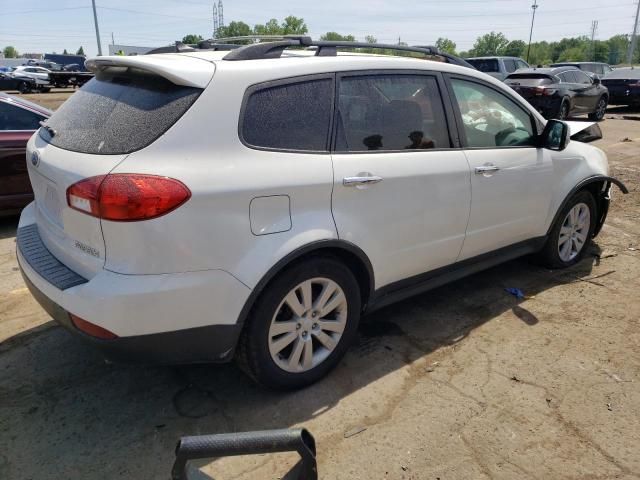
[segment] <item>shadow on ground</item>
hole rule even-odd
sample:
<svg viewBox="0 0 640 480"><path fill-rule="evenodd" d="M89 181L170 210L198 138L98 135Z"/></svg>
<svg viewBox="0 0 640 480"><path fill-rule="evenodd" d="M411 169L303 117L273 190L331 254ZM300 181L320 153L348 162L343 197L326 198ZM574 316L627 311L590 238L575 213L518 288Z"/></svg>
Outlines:
<svg viewBox="0 0 640 480"><path fill-rule="evenodd" d="M50 478L54 471L57 478L169 478L175 444L179 436L290 427L326 414L346 396L443 347L457 344L478 327L509 310L529 328L535 328L540 320L503 289L510 287L520 288L528 296L589 276L594 260L589 257L569 270L552 271L536 266L527 259L516 260L386 308L363 319L358 341L333 373L317 384L301 391L286 393L267 391L256 386L233 365L162 367L129 367L105 364L94 350L59 327L41 328L0 343L0 431L4 438L5 448L0 454L0 478ZM592 246L592 255L599 254L598 246Z"/></svg>

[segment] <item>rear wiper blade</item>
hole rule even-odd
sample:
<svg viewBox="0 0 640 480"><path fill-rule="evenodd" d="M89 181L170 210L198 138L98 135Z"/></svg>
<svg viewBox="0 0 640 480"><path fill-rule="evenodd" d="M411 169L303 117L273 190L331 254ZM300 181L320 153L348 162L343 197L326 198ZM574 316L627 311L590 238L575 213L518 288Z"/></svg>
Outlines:
<svg viewBox="0 0 640 480"><path fill-rule="evenodd" d="M52 137L56 135L56 130L49 126L43 121L40 121L39 123L41 127L45 129L50 135Z"/></svg>

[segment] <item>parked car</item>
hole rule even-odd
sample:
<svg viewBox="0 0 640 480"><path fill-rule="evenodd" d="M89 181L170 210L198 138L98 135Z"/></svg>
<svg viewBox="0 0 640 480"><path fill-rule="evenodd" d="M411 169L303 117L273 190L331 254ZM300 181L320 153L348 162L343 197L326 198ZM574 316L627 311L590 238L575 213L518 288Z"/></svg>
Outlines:
<svg viewBox="0 0 640 480"><path fill-rule="evenodd" d="M26 158L36 200L22 211L17 236L17 257L28 287L51 317L116 360L172 363L229 361L235 354L242 368L263 385L292 389L314 382L335 367L355 337L360 315L518 256L536 252L552 268L568 268L580 260L605 221L612 183L625 187L609 175L606 155L599 149L571 139L590 123L548 121L510 88L488 75L466 67L419 58L337 53L337 45L352 49L364 44L289 37L283 41L255 43L228 51L177 46L182 53L99 57L86 62L96 77L68 99L29 141ZM375 44L367 47L393 49L394 45ZM300 45L317 50L287 48Z"/></svg>
<svg viewBox="0 0 640 480"><path fill-rule="evenodd" d="M629 105L640 106L640 68L634 67L616 69L612 72L602 79L602 84L608 88L610 93L610 98L609 103L616 105Z"/></svg>
<svg viewBox="0 0 640 480"><path fill-rule="evenodd" d="M559 67L563 66L576 68L585 72L595 74L601 77L608 74L613 71L612 67L606 63L598 62L561 62L559 63L555 63L549 66L552 67Z"/></svg>
<svg viewBox="0 0 640 480"><path fill-rule="evenodd" d="M552 118L565 119L574 115L588 114L590 120L601 121L604 117L609 98L608 89L602 85L598 77L592 78L585 73L572 67L556 67L554 68L536 68L519 71L509 75L504 82L521 95L546 118Z"/></svg>
<svg viewBox="0 0 640 480"><path fill-rule="evenodd" d="M26 77L31 78L35 80L37 88L41 91L46 92L50 90L49 74L51 71L45 68L37 66L18 66L13 70L12 74L14 77L21 78Z"/></svg>
<svg viewBox="0 0 640 480"><path fill-rule="evenodd" d="M0 73L0 91L5 90L16 90L22 93L27 93L35 89L36 89L36 80L32 78L18 75L15 76L8 73Z"/></svg>
<svg viewBox="0 0 640 480"><path fill-rule="evenodd" d="M50 111L33 103L20 98L0 93L0 216L14 215L34 199L28 176L25 157L27 141L40 126L39 122L47 119L51 115Z"/></svg>
<svg viewBox="0 0 640 480"><path fill-rule="evenodd" d="M509 74L514 72L519 69L530 68L529 64L520 58L516 57L507 57L495 56L493 57L478 57L466 58L466 61L475 67L476 69L488 74L500 80L504 80Z"/></svg>

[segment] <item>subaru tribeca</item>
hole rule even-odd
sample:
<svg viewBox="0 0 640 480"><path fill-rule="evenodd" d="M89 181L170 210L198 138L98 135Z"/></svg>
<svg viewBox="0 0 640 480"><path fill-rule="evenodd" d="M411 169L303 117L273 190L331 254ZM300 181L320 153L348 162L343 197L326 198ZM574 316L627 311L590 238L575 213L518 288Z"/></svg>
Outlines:
<svg viewBox="0 0 640 480"><path fill-rule="evenodd" d="M173 52L131 57L97 57L86 64L97 76L72 96L28 142L27 164L36 199L22 212L17 235L17 256L28 288L52 317L115 360L169 363L222 362L234 358L260 384L281 388L296 388L316 381L336 365L355 336L361 314L510 259L535 252L551 267L568 267L579 261L606 218L611 185L625 186L608 175L607 159L601 149L569 139L590 124L547 121L510 88L485 74L447 61L441 62L420 58L336 52L337 48L358 46L298 37L234 48L224 45L202 48L176 47ZM434 53L416 46L414 55Z"/></svg>

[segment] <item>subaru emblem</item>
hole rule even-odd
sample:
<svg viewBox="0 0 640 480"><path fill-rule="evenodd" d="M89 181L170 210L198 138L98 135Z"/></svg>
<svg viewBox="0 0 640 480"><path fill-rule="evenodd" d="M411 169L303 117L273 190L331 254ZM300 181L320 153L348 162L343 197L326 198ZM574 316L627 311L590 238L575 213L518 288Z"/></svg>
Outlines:
<svg viewBox="0 0 640 480"><path fill-rule="evenodd" d="M31 162L34 167L36 167L39 165L40 161L40 156L38 152L37 151L33 151L31 155Z"/></svg>

